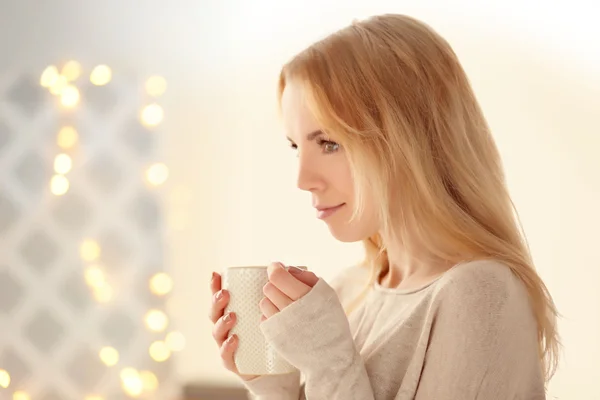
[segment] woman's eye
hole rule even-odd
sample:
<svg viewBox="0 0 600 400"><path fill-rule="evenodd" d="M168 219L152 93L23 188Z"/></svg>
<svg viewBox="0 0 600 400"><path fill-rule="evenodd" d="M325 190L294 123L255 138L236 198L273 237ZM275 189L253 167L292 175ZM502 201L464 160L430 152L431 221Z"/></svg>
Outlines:
<svg viewBox="0 0 600 400"><path fill-rule="evenodd" d="M325 140L321 140L320 139L319 144L322 148L324 153L333 153L339 150L340 146L338 143L331 141Z"/></svg>

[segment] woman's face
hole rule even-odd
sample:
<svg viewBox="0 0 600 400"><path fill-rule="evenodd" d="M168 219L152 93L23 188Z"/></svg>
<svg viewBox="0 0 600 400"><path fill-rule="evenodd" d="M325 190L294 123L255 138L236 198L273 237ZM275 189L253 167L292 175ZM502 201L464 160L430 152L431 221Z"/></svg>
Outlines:
<svg viewBox="0 0 600 400"><path fill-rule="evenodd" d="M354 184L349 163L344 149L325 133L321 130L304 101L301 86L296 84L292 81L287 83L282 98L282 110L284 127L292 148L297 152L299 163L297 186L302 190L312 193L312 204L316 211L316 216L327 224L330 231L335 238L343 242L353 242L365 239L377 233L379 226L374 210L372 201L366 195L364 213L350 222L354 207Z"/></svg>

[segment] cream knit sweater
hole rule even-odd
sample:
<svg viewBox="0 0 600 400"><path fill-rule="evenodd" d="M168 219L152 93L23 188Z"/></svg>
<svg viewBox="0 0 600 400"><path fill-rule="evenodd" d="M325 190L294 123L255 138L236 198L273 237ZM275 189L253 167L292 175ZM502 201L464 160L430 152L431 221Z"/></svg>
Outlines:
<svg viewBox="0 0 600 400"><path fill-rule="evenodd" d="M281 354L299 369L304 379L302 385L299 373L276 376L262 376L244 383L255 400L410 400L481 400L546 399L538 350L535 322L524 286L504 264L488 260L458 265L424 287L409 291L385 288L375 283L361 305L347 317L342 306L351 301L366 284L368 271L360 266L346 269L330 286L322 278L306 296L261 324L262 332Z"/></svg>

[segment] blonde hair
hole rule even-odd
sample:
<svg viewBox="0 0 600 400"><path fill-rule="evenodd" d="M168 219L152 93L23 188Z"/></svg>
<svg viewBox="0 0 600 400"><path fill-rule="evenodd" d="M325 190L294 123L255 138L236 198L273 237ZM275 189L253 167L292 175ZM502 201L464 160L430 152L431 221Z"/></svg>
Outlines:
<svg viewBox="0 0 600 400"><path fill-rule="evenodd" d="M469 259L497 259L506 264L527 288L538 329L539 352L547 381L556 370L560 345L556 326L557 310L545 285L536 272L510 196L507 189L500 156L485 119L464 71L449 44L426 24L404 15L382 15L356 22L308 47L283 67L279 82L279 100L288 81L293 80L303 86L311 110L323 129L346 149L355 182L357 204L355 216L364 208L365 192L376 199L383 232L401 243L404 249L424 249L435 257L456 264ZM388 267L387 253L379 234L364 241L366 252L365 264L371 268L371 282Z"/></svg>

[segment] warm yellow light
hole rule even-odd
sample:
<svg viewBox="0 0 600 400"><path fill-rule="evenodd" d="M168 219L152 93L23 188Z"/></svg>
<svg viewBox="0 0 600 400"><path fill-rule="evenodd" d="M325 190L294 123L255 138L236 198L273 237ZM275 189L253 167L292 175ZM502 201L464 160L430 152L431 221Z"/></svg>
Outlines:
<svg viewBox="0 0 600 400"><path fill-rule="evenodd" d="M146 325L151 331L160 332L164 331L168 324L168 317L164 312L160 310L152 309L147 312L145 318Z"/></svg>
<svg viewBox="0 0 600 400"><path fill-rule="evenodd" d="M142 383L144 392L154 392L158 387L159 382L155 374L150 371L140 371L140 376Z"/></svg>
<svg viewBox="0 0 600 400"><path fill-rule="evenodd" d="M112 78L112 71L108 66L104 65L97 65L92 71L90 75L90 81L95 85L100 86L108 84Z"/></svg>
<svg viewBox="0 0 600 400"><path fill-rule="evenodd" d="M161 123L164 117L164 112L161 106L157 104L152 104L145 106L140 115L142 124L151 127L155 126Z"/></svg>
<svg viewBox="0 0 600 400"><path fill-rule="evenodd" d="M162 184L167 180L169 173L168 169L166 165L162 163L157 163L152 165L147 169L146 174L146 178L149 183L154 186L158 186Z"/></svg>
<svg viewBox="0 0 600 400"><path fill-rule="evenodd" d="M61 104L66 107L69 108L75 107L79 102L80 98L80 93L77 87L70 85L66 85L62 90L60 94L61 96Z"/></svg>
<svg viewBox="0 0 600 400"><path fill-rule="evenodd" d="M94 296L97 301L101 303L106 303L110 301L112 299L113 295L113 290L111 286L107 283L105 283L97 287L93 287Z"/></svg>
<svg viewBox="0 0 600 400"><path fill-rule="evenodd" d="M100 246L97 241L90 239L85 239L80 246L80 255L84 261L93 261L99 258L101 251Z"/></svg>
<svg viewBox="0 0 600 400"><path fill-rule="evenodd" d="M117 364L119 359L119 354L117 350L112 347L107 346L102 348L99 353L99 356L101 360L105 365L109 366L113 366Z"/></svg>
<svg viewBox="0 0 600 400"><path fill-rule="evenodd" d="M57 67L53 65L50 65L44 70L40 78L40 84L41 86L46 88L50 88L55 84L59 77L59 75Z"/></svg>
<svg viewBox="0 0 600 400"><path fill-rule="evenodd" d="M17 391L13 393L13 400L31 400L31 398L26 392L22 391Z"/></svg>
<svg viewBox="0 0 600 400"><path fill-rule="evenodd" d="M100 267L94 265L89 267L85 271L85 277L86 283L90 286L94 288L100 288L107 284L106 282L104 273Z"/></svg>
<svg viewBox="0 0 600 400"><path fill-rule="evenodd" d="M182 351L184 349L185 345L185 339L182 333L176 331L168 333L165 340L165 341L169 349L174 352Z"/></svg>
<svg viewBox="0 0 600 400"><path fill-rule="evenodd" d="M70 184L68 180L65 176L61 175L54 175L51 180L50 185L51 193L57 196L64 195L69 189Z"/></svg>
<svg viewBox="0 0 600 400"><path fill-rule="evenodd" d="M143 383L139 373L135 369L131 368L126 368L121 371L120 375L121 379L122 387L126 394L133 397L138 397L142 393L143 389Z"/></svg>
<svg viewBox="0 0 600 400"><path fill-rule="evenodd" d="M168 274L164 273L157 273L150 279L149 286L152 293L160 296L168 294L172 290L173 286L173 282L171 278Z"/></svg>
<svg viewBox="0 0 600 400"><path fill-rule="evenodd" d="M10 384L10 377L9 373L5 370L4 369L0 369L0 387L4 388L8 388L8 387Z"/></svg>
<svg viewBox="0 0 600 400"><path fill-rule="evenodd" d="M54 162L54 169L57 174L65 174L69 172L71 170L72 166L72 160L70 156L66 154L62 153L56 156Z"/></svg>
<svg viewBox="0 0 600 400"><path fill-rule="evenodd" d="M145 87L147 93L151 96L157 97L161 95L166 91L167 85L165 78L158 76L151 76L146 82Z"/></svg>
<svg viewBox="0 0 600 400"><path fill-rule="evenodd" d="M64 65L61 71L61 75L65 77L68 81L74 81L80 77L82 68L80 63L74 60L71 60L64 64Z"/></svg>
<svg viewBox="0 0 600 400"><path fill-rule="evenodd" d="M162 362L168 359L171 355L171 352L164 341L155 341L150 345L149 349L149 353L152 359L158 362Z"/></svg>
<svg viewBox="0 0 600 400"><path fill-rule="evenodd" d="M61 95L64 89L68 86L68 82L65 76L59 75L49 88L51 93L54 95Z"/></svg>
<svg viewBox="0 0 600 400"><path fill-rule="evenodd" d="M76 143L78 139L78 135L76 130L71 126L66 126L60 129L57 139L58 146L64 149L68 149L73 147Z"/></svg>
<svg viewBox="0 0 600 400"><path fill-rule="evenodd" d="M85 400L103 400L105 399L101 396L97 395L89 395L85 397Z"/></svg>

